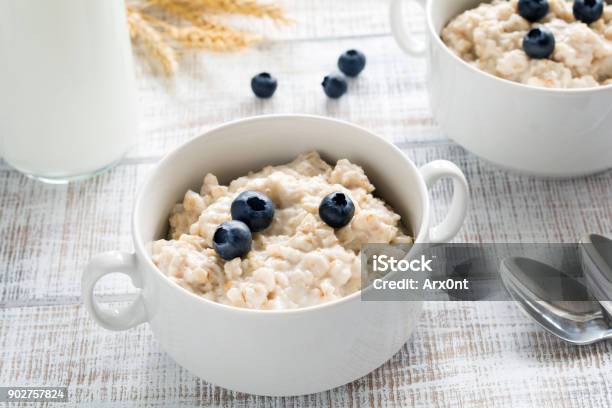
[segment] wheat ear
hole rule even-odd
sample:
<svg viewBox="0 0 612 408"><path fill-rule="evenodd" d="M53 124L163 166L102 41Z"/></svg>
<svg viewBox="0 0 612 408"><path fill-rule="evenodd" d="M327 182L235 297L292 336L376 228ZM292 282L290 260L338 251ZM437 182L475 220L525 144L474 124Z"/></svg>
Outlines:
<svg viewBox="0 0 612 408"><path fill-rule="evenodd" d="M175 51L165 42L160 34L151 25L149 20L153 18L147 15L146 19L140 11L132 7L128 7L128 24L130 35L133 41L139 41L144 47L146 51L159 61L162 65L166 74L170 74L176 71L178 65Z"/></svg>
<svg viewBox="0 0 612 408"><path fill-rule="evenodd" d="M268 3L264 3L254 0L149 0L149 3L159 5L165 8L175 5L185 7L203 14L209 13L239 14L261 18L268 18L276 22L283 23L289 23L291 20L286 17L283 9L279 5Z"/></svg>

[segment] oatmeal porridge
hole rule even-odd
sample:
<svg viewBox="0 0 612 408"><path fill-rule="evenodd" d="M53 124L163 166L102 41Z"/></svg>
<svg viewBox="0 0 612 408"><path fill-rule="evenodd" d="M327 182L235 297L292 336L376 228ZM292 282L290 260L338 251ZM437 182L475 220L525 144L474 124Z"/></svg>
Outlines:
<svg viewBox="0 0 612 408"><path fill-rule="evenodd" d="M412 239L404 232L398 215L380 199L373 196L374 188L362 168L342 158L333 166L326 163L315 151L301 155L286 165L270 166L234 180L228 186L220 185L214 174L205 175L201 192L187 191L183 201L174 207L169 220L170 230L167 238L153 242L151 248L153 261L164 274L181 286L201 296L214 301L239 307L257 309L286 309L310 306L344 297L360 289L360 246L365 243L411 243ZM252 234L252 249L244 256L225 261L215 250L213 242L218 226L232 219L232 202L244 191L260 192L268 196L275 205L275 214L268 228ZM334 230L319 217L319 207L324 197L337 192L344 193L354 204L354 214L348 225Z"/></svg>
<svg viewBox="0 0 612 408"><path fill-rule="evenodd" d="M455 17L443 30L441 36L446 45L461 58L482 70L499 77L534 86L554 88L584 88L612 84L612 5L604 5L602 16L589 25L577 20L574 16L572 6L573 2L565 0L548 0L549 11L541 20L532 23L519 15L518 8L518 0L496 0L491 3L484 3ZM555 41L554 50L549 58L537 59L529 57L523 49L523 39L530 29L542 27L553 34Z"/></svg>

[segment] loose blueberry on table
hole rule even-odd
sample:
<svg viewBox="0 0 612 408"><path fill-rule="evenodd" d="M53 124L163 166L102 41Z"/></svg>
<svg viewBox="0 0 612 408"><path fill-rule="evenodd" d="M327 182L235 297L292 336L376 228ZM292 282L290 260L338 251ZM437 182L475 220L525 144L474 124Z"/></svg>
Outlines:
<svg viewBox="0 0 612 408"><path fill-rule="evenodd" d="M355 77L359 75L363 70L366 64L366 59L365 55L361 52L355 49L351 49L341 54L338 60L338 67L342 73L350 77Z"/></svg>
<svg viewBox="0 0 612 408"><path fill-rule="evenodd" d="M346 93L347 89L347 83L345 79L340 75L330 74L324 78L322 84L325 94L329 97L335 99L339 98Z"/></svg>
<svg viewBox="0 0 612 408"><path fill-rule="evenodd" d="M548 0L519 0L518 7L518 11L521 16L527 20L531 22L535 22L545 17L549 10L549 5Z"/></svg>
<svg viewBox="0 0 612 408"><path fill-rule="evenodd" d="M345 193L339 192L335 192L326 196L322 201L319 207L319 216L329 226L336 229L344 227L350 222L353 217L355 209L353 202Z"/></svg>
<svg viewBox="0 0 612 408"><path fill-rule="evenodd" d="M254 191L244 191L235 198L231 205L231 211L232 219L245 223L253 233L261 231L265 229L272 223L275 211L275 206L271 199L266 195L262 193Z"/></svg>
<svg viewBox="0 0 612 408"><path fill-rule="evenodd" d="M277 80L268 73L264 72L253 77L251 81L251 86L252 90L257 97L262 98L270 98L275 92L277 88Z"/></svg>
<svg viewBox="0 0 612 408"><path fill-rule="evenodd" d="M573 13L576 19L585 23L590 24L601 18L604 8L604 0L575 0L573 7Z"/></svg>
<svg viewBox="0 0 612 408"><path fill-rule="evenodd" d="M223 259L228 261L245 255L250 251L252 243L252 237L251 232L247 225L240 221L233 220L225 222L218 227L217 228L213 236L213 247L219 256Z"/></svg>
<svg viewBox="0 0 612 408"><path fill-rule="evenodd" d="M523 37L523 49L528 56L535 59L541 59L548 58L553 54L555 47L555 39L553 34L547 28L542 27L532 29Z"/></svg>

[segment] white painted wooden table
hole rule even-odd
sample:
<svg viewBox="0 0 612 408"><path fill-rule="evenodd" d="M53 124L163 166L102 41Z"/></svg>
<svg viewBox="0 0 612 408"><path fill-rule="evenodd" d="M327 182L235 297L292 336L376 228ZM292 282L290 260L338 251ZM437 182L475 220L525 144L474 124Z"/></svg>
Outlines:
<svg viewBox="0 0 612 408"><path fill-rule="evenodd" d="M456 240L492 242L571 242L587 231L612 234L612 171L576 180L551 181L510 174L486 164L449 140L431 118L425 90L425 61L404 57L389 34L386 2L369 0L287 0L286 7L297 23L280 31L255 22L275 40L243 52L229 55L200 54L186 57L182 71L173 81L158 77L147 65L137 64L143 118L139 145L112 171L89 181L62 187L46 186L30 180L0 163L0 385L69 386L71 404L126 406L345 406L486 407L612 407L612 343L577 348L563 344L526 319L513 303L429 303L413 337L394 358L369 375L343 387L315 395L292 398L266 398L234 393L208 384L179 367L159 347L147 325L118 334L101 329L88 317L80 301L80 276L86 262L96 253L114 249L130 250L130 211L136 191L150 167L170 148L225 121L259 114L289 112L317 114L345 119L367 127L391 139L419 165L438 157L454 161L465 171L473 192L467 223ZM349 86L349 93L339 101L326 100L318 83L333 68L340 52L351 47L362 49L368 57L367 71ZM248 85L251 75L267 69L279 77L280 86L273 100L254 100ZM127 280L119 276L101 281L98 291L106 301L127 301L133 292ZM447 185L433 190L437 218L441 217L451 196ZM422 29L418 16L413 16L415 27Z"/></svg>

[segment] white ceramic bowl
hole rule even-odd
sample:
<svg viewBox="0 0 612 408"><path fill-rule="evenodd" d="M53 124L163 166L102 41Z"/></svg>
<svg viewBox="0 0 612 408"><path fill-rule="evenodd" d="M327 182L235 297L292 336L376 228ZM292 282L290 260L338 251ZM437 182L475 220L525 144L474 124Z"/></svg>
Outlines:
<svg viewBox="0 0 612 408"><path fill-rule="evenodd" d="M612 167L612 85L595 88L571 90L538 88L513 82L490 75L465 62L451 51L440 38L441 30L452 18L482 2L478 0L417 0L425 8L427 44L420 44L413 39L403 19L403 5L410 0L393 0L391 7L391 26L399 45L408 53L414 55L427 55L428 67L428 88L431 107L435 118L450 138L484 159L506 168L541 176L564 177L595 173Z"/></svg>
<svg viewBox="0 0 612 408"><path fill-rule="evenodd" d="M337 301L313 307L283 311L260 311L236 308L209 301L186 290L172 282L155 267L144 247L147 243L165 236L170 210L189 188L198 190L206 172L214 172L223 183L267 165L285 163L304 151L317 150L328 160L347 158L363 166L377 189L377 193L389 202L411 228L417 242L446 241L452 238L460 228L464 219L468 198L468 188L464 176L453 163L437 160L419 169L399 150L383 139L361 128L342 122L318 117L287 115L252 118L224 125L182 145L163 159L149 177L137 198L133 216L133 234L135 253L110 252L94 258L87 267L82 281L84 301L93 318L101 325L111 330L124 330L147 321L162 347L181 365L207 381L233 390L264 395L293 395L317 392L344 384L366 374L386 361L407 341L418 319L422 306L420 302L366 302L356 293ZM141 290L137 299L125 309L110 311L99 307L93 295L93 288L100 277L113 272L126 273ZM429 226L430 206L427 188L442 177L451 177L454 182L454 196L447 218L435 228Z"/></svg>

